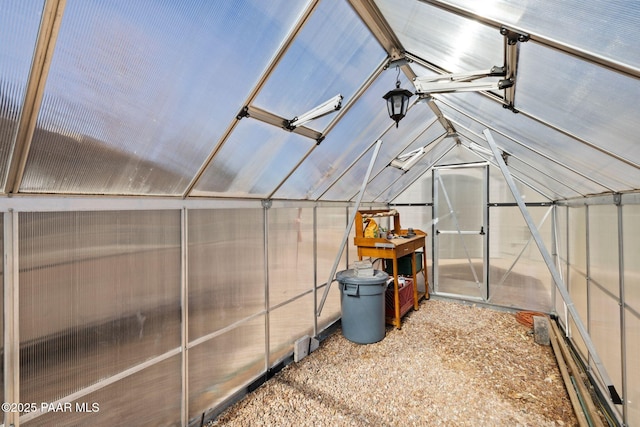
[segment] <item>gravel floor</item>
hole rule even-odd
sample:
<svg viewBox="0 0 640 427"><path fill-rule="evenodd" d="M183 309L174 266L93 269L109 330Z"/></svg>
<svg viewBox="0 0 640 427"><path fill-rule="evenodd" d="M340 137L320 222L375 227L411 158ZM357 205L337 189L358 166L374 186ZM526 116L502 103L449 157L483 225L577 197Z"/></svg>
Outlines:
<svg viewBox="0 0 640 427"><path fill-rule="evenodd" d="M535 344L530 329L516 322L514 314L434 299L421 302L420 310L408 314L404 319L402 330L387 328L386 337L379 343L364 345L355 344L345 339L339 331L322 342L320 348L299 362L288 366L254 392L222 413L210 426L489 426L573 426L577 423L551 348Z"/></svg>

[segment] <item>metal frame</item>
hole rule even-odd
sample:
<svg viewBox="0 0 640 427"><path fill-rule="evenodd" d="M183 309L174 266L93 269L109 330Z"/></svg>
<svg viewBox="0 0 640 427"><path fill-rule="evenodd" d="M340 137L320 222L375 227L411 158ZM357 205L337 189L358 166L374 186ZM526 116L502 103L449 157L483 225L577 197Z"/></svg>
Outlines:
<svg viewBox="0 0 640 427"><path fill-rule="evenodd" d="M530 40L545 46L562 52L586 61L594 63L608 69L637 79L640 78L640 71L636 68L611 60L584 50L538 34L534 34L528 31L512 28L513 31L527 34ZM503 27L502 23L493 19L482 16L462 7L452 5L448 2L440 0L418 0L451 13L467 18L498 29Z"/></svg>
<svg viewBox="0 0 640 427"><path fill-rule="evenodd" d="M253 200L246 201L234 200L178 200L170 198L164 199L99 198L48 197L44 198L30 197L14 197L0 200L0 207L4 212L4 273L5 341L5 357L4 362L5 371L14 374L5 378L5 399L10 402L12 394L16 399L19 394L19 370L18 359L19 325L15 321L18 317L19 306L18 283L18 218L20 212L47 211L128 210L178 209L186 213L183 220L184 228L188 223L188 209L215 208L260 208L259 204ZM266 314L262 311L211 334L200 338L127 370L59 400L61 402L74 398L79 398L157 363L182 353L182 357L188 356L189 349L195 346L227 332L244 323ZM563 206L575 206L589 204L612 204L615 200L619 200L618 206L620 265L621 332L624 336L624 263L623 254L624 240L620 237L624 231L621 216L624 204L640 204L639 194L626 194L618 197L606 196L585 199L579 204L577 200L561 204ZM622 347L623 381L623 395L626 395L628 384L626 384L626 343L624 337L621 343ZM310 207L327 206L353 206L349 203L321 203L300 201L295 205L304 204ZM183 233L184 254L188 256L187 236ZM293 202L274 202L274 206L287 207ZM182 284L183 292L187 292L188 284L185 277ZM16 427L19 420L10 420L11 415L6 413L5 421L14 421ZM314 219L314 233L317 233L317 215ZM188 366L183 366L183 375L188 375ZM35 414L27 418L23 417L22 421L36 418ZM314 293L318 292L323 286L316 286ZM348 211L345 215L345 222L348 222ZM265 373L271 367L267 363ZM291 301L301 297L296 295ZM186 409L183 405L183 415ZM187 271L185 262L185 276ZM183 335L183 342L187 337Z"/></svg>

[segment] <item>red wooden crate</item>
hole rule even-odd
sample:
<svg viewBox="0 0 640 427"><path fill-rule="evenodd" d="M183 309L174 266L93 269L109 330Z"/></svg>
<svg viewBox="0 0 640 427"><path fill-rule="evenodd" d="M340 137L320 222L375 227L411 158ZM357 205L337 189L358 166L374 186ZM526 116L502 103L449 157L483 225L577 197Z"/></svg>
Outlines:
<svg viewBox="0 0 640 427"><path fill-rule="evenodd" d="M400 303L400 315L402 316L412 308L414 302L413 283L413 279L404 277L405 285L400 287L398 291ZM393 283L387 289L385 295L385 313L386 317L395 318L394 295Z"/></svg>

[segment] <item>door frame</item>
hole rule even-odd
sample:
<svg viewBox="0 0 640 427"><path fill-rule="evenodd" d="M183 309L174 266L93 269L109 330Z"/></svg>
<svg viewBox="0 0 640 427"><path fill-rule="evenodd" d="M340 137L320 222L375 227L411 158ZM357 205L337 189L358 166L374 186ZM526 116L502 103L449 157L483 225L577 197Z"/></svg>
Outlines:
<svg viewBox="0 0 640 427"><path fill-rule="evenodd" d="M432 193L433 197L432 210L432 236L433 272L433 292L437 295L460 299L471 299L486 302L490 299L489 290L489 181L489 162L478 162L465 164L438 166L433 167L432 172ZM440 186L444 185L441 180L440 176L440 172L458 169L468 169L471 168L482 169L482 205L481 209L482 221L481 229L477 233L483 235L483 240L482 247L483 253L482 257L483 261L482 277L477 279L480 281L482 290L480 297L469 295L458 294L443 292L439 292L439 243L438 220L437 216L439 203L443 202L439 199L440 190ZM472 232L468 231L456 230L461 234L475 234Z"/></svg>

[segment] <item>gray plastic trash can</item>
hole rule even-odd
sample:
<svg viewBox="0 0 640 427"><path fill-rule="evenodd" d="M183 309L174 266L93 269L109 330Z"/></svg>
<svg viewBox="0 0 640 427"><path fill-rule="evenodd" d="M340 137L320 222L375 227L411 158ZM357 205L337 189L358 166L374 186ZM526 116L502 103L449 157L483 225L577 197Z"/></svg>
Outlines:
<svg viewBox="0 0 640 427"><path fill-rule="evenodd" d="M341 296L342 330L344 337L353 342L361 344L376 343L385 337L385 293L387 281L389 277L384 271L374 270L374 275L370 277L358 277L355 270L351 269L338 272L336 276L340 286Z"/></svg>

